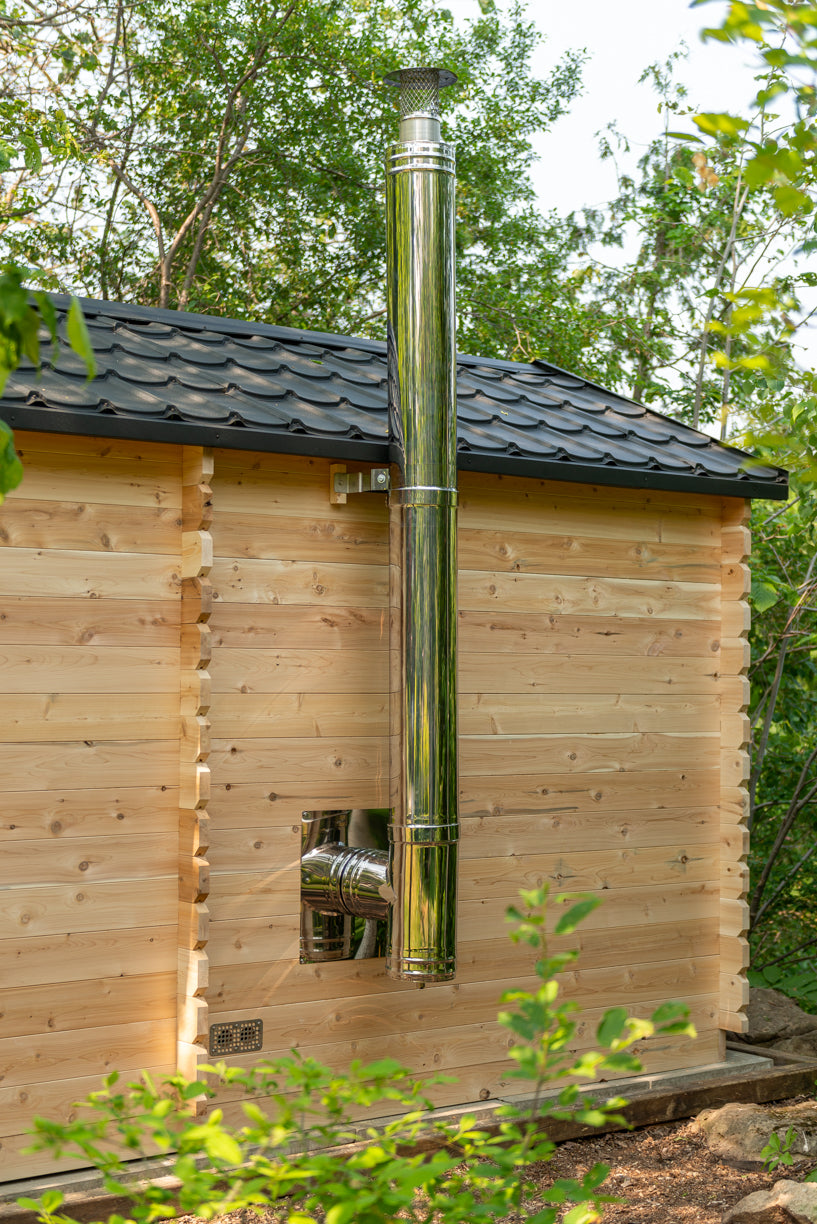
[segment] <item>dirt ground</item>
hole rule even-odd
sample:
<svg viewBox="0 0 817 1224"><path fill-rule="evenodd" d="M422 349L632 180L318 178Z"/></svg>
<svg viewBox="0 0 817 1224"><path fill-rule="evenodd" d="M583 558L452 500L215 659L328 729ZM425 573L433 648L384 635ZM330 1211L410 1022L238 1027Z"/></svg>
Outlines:
<svg viewBox="0 0 817 1224"><path fill-rule="evenodd" d="M635 1131L578 1140L561 1145L552 1161L531 1170L544 1187L556 1177L576 1177L600 1162L610 1165L611 1173L603 1189L622 1198L622 1203L608 1205L603 1216L606 1224L719 1224L725 1211L745 1196L758 1190L769 1189L778 1180L789 1177L800 1180L817 1162L798 1164L796 1173L781 1169L774 1174L738 1170L722 1163L710 1153L692 1120L649 1127ZM768 1224L776 1224L776 1218L770 1214Z"/></svg>

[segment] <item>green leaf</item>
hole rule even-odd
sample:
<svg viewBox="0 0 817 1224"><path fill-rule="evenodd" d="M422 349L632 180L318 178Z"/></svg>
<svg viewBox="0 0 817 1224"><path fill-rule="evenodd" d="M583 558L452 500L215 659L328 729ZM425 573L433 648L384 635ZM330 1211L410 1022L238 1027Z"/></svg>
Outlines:
<svg viewBox="0 0 817 1224"><path fill-rule="evenodd" d="M558 936L572 934L576 928L600 903L598 897L587 896L567 910L558 920L554 929L554 934Z"/></svg>
<svg viewBox="0 0 817 1224"><path fill-rule="evenodd" d="M72 297L66 323L66 332L71 348L85 363L87 370L87 376L89 381L95 377L97 368L93 349L85 320L77 297Z"/></svg>
<svg viewBox="0 0 817 1224"><path fill-rule="evenodd" d="M751 586L751 598L755 610L760 613L767 611L779 602L781 594L770 582L753 578Z"/></svg>
<svg viewBox="0 0 817 1224"><path fill-rule="evenodd" d="M693 117L693 122L704 132L710 135L723 135L733 137L737 137L746 132L750 125L748 121L736 116L726 113L704 113Z"/></svg>
<svg viewBox="0 0 817 1224"><path fill-rule="evenodd" d="M0 420L0 503L4 499L6 494L21 483L23 476L23 467L15 449L12 431L4 422Z"/></svg>
<svg viewBox="0 0 817 1224"><path fill-rule="evenodd" d="M666 136L671 139L687 142L692 142L703 143L702 138L694 134L687 133L676 131L667 131Z"/></svg>
<svg viewBox="0 0 817 1224"><path fill-rule="evenodd" d="M617 1007L607 1011L598 1026L596 1036L597 1040L601 1045L608 1046L620 1038L626 1027L628 1018L626 1009L622 1007Z"/></svg>

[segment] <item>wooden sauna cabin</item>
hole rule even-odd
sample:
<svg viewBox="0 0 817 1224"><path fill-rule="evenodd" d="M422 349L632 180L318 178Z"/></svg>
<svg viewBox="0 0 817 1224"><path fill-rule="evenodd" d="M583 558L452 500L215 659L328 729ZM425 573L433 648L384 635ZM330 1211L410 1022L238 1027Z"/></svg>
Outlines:
<svg viewBox="0 0 817 1224"><path fill-rule="evenodd" d="M83 302L99 370L93 382L72 352L9 379L0 414L15 429L25 480L0 509L3 803L0 815L0 1179L8 1181L74 1166L23 1154L32 1115L61 1117L110 1070L194 1073L207 1058L212 1026L245 1020L263 1025L262 1050L234 1057L259 1060L298 1048L331 1064L391 1055L418 1069L457 1076L437 1092L442 1105L509 1093L506 1032L494 1023L500 991L531 980L529 950L510 945L502 918L519 887L547 879L562 889L599 891L604 902L580 930L581 960L567 987L586 1010L581 1040L590 1044L600 1010L619 1003L642 1015L667 998L687 1001L700 1037L652 1043L644 1059L650 1070L703 1066L722 1058L724 1031L743 1028L746 985L747 498L786 498L786 476L672 420L541 362L528 365L463 356L458 363L460 828L457 978L422 990L385 978L382 958L299 963L301 813L316 810L383 810L389 805L390 563L387 498L377 493L334 493L334 472L366 472L389 464L386 347L382 343L89 300Z"/></svg>

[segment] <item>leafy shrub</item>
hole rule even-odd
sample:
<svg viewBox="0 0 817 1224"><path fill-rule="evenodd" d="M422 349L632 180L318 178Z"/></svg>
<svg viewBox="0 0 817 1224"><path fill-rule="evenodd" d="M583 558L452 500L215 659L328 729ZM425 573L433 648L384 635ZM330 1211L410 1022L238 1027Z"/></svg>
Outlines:
<svg viewBox="0 0 817 1224"><path fill-rule="evenodd" d="M620 1007L605 1013L596 1035L604 1050L572 1054L578 1005L561 999L557 975L579 955L574 950L548 956L545 927L547 887L521 894L522 908L507 911L515 926L510 938L530 944L536 955L537 990L506 992L498 1021L514 1035L512 1075L533 1085L529 1107L501 1106L497 1125L490 1133L477 1127L472 1116L455 1123L435 1120L426 1091L445 1076L421 1082L392 1060L353 1065L343 1075L299 1055L246 1070L221 1064L208 1068L212 1081L206 1086L174 1076L158 1088L147 1075L121 1089L115 1073L85 1103L87 1117L63 1124L37 1119L35 1149L81 1156L103 1173L105 1189L130 1200L132 1221L146 1224L184 1212L209 1218L240 1208L272 1211L276 1219L294 1224L386 1224L397 1219L426 1224L477 1224L517 1214L531 1224L553 1224L562 1206L570 1204L563 1224L592 1224L610 1198L600 1191L609 1169L599 1163L581 1179L558 1179L542 1194L525 1174L525 1165L550 1159L555 1149L542 1125L549 1119L570 1119L594 1127L611 1120L622 1123L620 1097L598 1105L581 1097L578 1081L641 1070L640 1063L627 1047L654 1032L695 1034L680 1005L663 1005L650 1020L630 1019ZM157 1152L169 1155L179 1189L163 1184L128 1184L126 1161ZM189 1113L189 1101L225 1090L243 1095L244 1126L228 1127L219 1108L203 1120ZM555 924L556 935L569 935L597 903L593 897L557 896L556 903L573 902ZM50 1192L39 1200L19 1199L46 1224L67 1222L60 1193ZM378 1128L354 1122L360 1112L400 1116ZM112 1216L110 1224L123 1224L123 1216Z"/></svg>

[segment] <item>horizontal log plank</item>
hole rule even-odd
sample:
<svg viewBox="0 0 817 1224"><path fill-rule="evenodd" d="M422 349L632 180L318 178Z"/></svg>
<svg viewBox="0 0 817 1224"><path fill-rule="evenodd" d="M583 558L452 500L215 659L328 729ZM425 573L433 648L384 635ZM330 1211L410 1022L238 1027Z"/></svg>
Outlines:
<svg viewBox="0 0 817 1224"><path fill-rule="evenodd" d="M18 492L28 500L75 501L80 489L85 502L107 505L181 509L181 475L178 463L174 458L159 461L106 457L94 462L83 456L41 453L23 447L19 452L23 461L24 480Z"/></svg>
<svg viewBox="0 0 817 1224"><path fill-rule="evenodd" d="M300 855L298 851L285 866L275 867L270 863L264 870L220 871L212 873L208 905L213 922L283 915L291 916L300 910Z"/></svg>
<svg viewBox="0 0 817 1224"><path fill-rule="evenodd" d="M341 652L334 651L278 649L270 650L216 646L210 668L214 692L303 693L372 693L382 696L387 690L388 655L386 651L345 650Z"/></svg>
<svg viewBox="0 0 817 1224"><path fill-rule="evenodd" d="M82 434L54 433L31 430L14 430L18 451L33 460L35 456L61 455L77 457L86 462L104 462L108 460L121 460L126 461L138 469L149 464L180 465L181 447L163 442L154 442L143 440L120 439Z"/></svg>
<svg viewBox="0 0 817 1224"><path fill-rule="evenodd" d="M294 780L307 776L316 780L346 779L353 781L389 773L389 746L387 737L357 737L347 736L326 739L308 738L303 739L235 740L213 739L209 763L214 778L219 781Z"/></svg>
<svg viewBox="0 0 817 1224"><path fill-rule="evenodd" d="M351 703L348 694L312 693L216 693L210 706L209 715L214 735L220 738L315 737L339 736L353 730L356 736L368 735L379 736L387 735L389 730L389 705L387 697L374 693L356 693Z"/></svg>
<svg viewBox="0 0 817 1224"><path fill-rule="evenodd" d="M5 843L36 838L67 838L105 836L137 833L150 834L169 832L175 828L178 818L178 788L163 785L115 789L64 790L55 787L46 791L5 791L0 816L0 832Z"/></svg>
<svg viewBox="0 0 817 1224"><path fill-rule="evenodd" d="M0 1023L0 1034L3 1038L71 1031L98 1027L101 1019L109 1026L132 1022L136 1016L142 1021L174 1018L176 1011L177 975L174 969L163 974L102 977L83 981L81 989L74 983L51 983L4 990Z"/></svg>
<svg viewBox="0 0 817 1224"><path fill-rule="evenodd" d="M82 1077L22 1085L6 1088L0 1087L0 1136L4 1137L17 1134L24 1123L37 1116L60 1122L74 1121L81 1115L75 1104L100 1088L99 1074ZM172 1063L147 1069L157 1084L174 1074L176 1068ZM53 1155L49 1153L40 1153L56 1165ZM86 1118L91 1118L91 1114L82 1114ZM31 1134L27 1140L31 1144ZM46 1165L46 1171L52 1171Z"/></svg>
<svg viewBox="0 0 817 1224"><path fill-rule="evenodd" d="M5 846L0 861L0 885L13 893L18 889L34 885L60 883L85 884L90 881L143 879L147 877L171 875L175 870L178 854L178 831L174 830L160 834L131 836L126 835L48 839L12 842Z"/></svg>
<svg viewBox="0 0 817 1224"><path fill-rule="evenodd" d="M168 1065L175 1055L176 1025L174 1019L158 1019L72 1031L0 1039L0 1081L7 1087L97 1074L101 1077L114 1070L122 1072L139 1071L147 1065Z"/></svg>
<svg viewBox="0 0 817 1224"><path fill-rule="evenodd" d="M539 612L516 612L499 609L495 611L460 610L458 620L458 640L460 650L470 653L572 654L590 654L595 656L676 657L704 656L717 658L722 624L716 620L677 620L657 621L649 617L576 615Z"/></svg>
<svg viewBox="0 0 817 1224"><path fill-rule="evenodd" d="M721 550L712 545L675 544L650 540L600 538L594 534L565 534L554 523L548 532L476 529L463 526L458 533L458 557L461 570L494 570L523 573L562 574L603 577L640 578L710 583L720 581Z"/></svg>
<svg viewBox="0 0 817 1224"><path fill-rule="evenodd" d="M720 847L717 843L679 842L671 846L608 850L575 850L496 858L467 858L460 865L458 896L464 901L501 897L513 902L521 888L538 888L545 882L559 889L589 891L605 894L610 890L667 883L711 881L720 878Z"/></svg>
<svg viewBox="0 0 817 1224"><path fill-rule="evenodd" d="M71 548L0 548L0 581L3 590L17 596L41 596L44 591L61 599L172 600L179 596L181 585L179 562L161 553L135 552L85 552Z"/></svg>
<svg viewBox="0 0 817 1224"><path fill-rule="evenodd" d="M46 596L4 597L0 614L0 645L7 643L26 646L145 647L156 649L177 648L179 637L179 606L176 600L138 600L63 598Z"/></svg>
<svg viewBox="0 0 817 1224"><path fill-rule="evenodd" d="M219 507L219 514L213 526L214 547L217 556L318 562L322 561L384 565L388 563L388 537L384 522L350 518L348 513L337 517L330 513L328 504L323 515L298 517L278 514L272 522L269 515L230 512Z"/></svg>
<svg viewBox="0 0 817 1224"><path fill-rule="evenodd" d="M210 623L216 647L288 648L293 649L384 651L389 647L389 617L387 609L347 608L327 606L236 603L220 602L215 604Z"/></svg>
<svg viewBox="0 0 817 1224"><path fill-rule="evenodd" d="M0 743L48 742L76 740L132 740L136 728L147 739L170 739L179 734L178 695L169 693L120 693L113 699L111 694L38 693L34 694L15 694L7 698L0 710Z"/></svg>
<svg viewBox="0 0 817 1224"><path fill-rule="evenodd" d="M601 733L586 735L559 735L465 736L460 740L460 778L526 774L535 770L586 773L662 771L689 765L701 770L714 769L721 763L721 747L717 735L678 735L643 733L632 734Z"/></svg>
<svg viewBox="0 0 817 1224"><path fill-rule="evenodd" d="M706 735L718 731L721 716L719 695L712 693L706 695L656 694L549 694L535 692L531 693L488 694L462 693L459 702L459 729L461 735L532 735L582 733L590 728L597 733L626 732L678 733L699 732ZM356 717L358 704L363 698L356 698Z"/></svg>
<svg viewBox="0 0 817 1224"><path fill-rule="evenodd" d="M20 487L21 496L8 499L4 505L0 530L0 543L16 548L58 550L85 550L106 553L127 553L164 554L175 557L179 556L181 519L178 509L144 506L137 515L131 507L101 504L76 500L68 501L40 500L25 497L26 485ZM81 489L81 480L75 493Z"/></svg>
<svg viewBox="0 0 817 1224"><path fill-rule="evenodd" d="M574 774L554 774L547 771L531 775L462 778L460 784L460 814L464 816L530 816L534 813L559 817L596 811L621 812L691 806L714 806L718 803L719 771L691 769L617 774L603 773L581 778Z"/></svg>
<svg viewBox="0 0 817 1224"><path fill-rule="evenodd" d="M464 570L459 573L458 583L460 607L467 610L488 610L499 608L507 612L600 615L606 612L609 616L666 619L712 620L720 614L720 590L716 583L701 583L654 581L646 579L592 578L567 575L547 575Z"/></svg>
<svg viewBox="0 0 817 1224"><path fill-rule="evenodd" d="M682 658L642 657L636 665L630 657L619 659L588 655L530 656L523 653L472 654L461 650L459 657L459 690L461 694L530 692L557 693L618 693L630 695L635 688L641 694L672 692L687 694L708 694L718 691L720 668L718 657Z"/></svg>
<svg viewBox="0 0 817 1224"><path fill-rule="evenodd" d="M177 873L156 878L146 877L126 888L121 881L101 881L81 885L42 883L35 886L3 889L0 893L0 931L4 937L2 943L17 941L21 956L29 957L28 945L34 940L68 931L74 934L93 932L103 935L117 930L125 931L144 922L146 916L159 927L175 922L178 891ZM105 974L111 971L102 964L97 971Z"/></svg>
<svg viewBox="0 0 817 1224"><path fill-rule="evenodd" d="M0 772L9 788L14 791L92 787L134 787L140 785L157 785L175 781L178 776L178 740L131 740L125 741L60 741L58 750L50 743L18 744L0 744Z"/></svg>
<svg viewBox="0 0 817 1224"><path fill-rule="evenodd" d="M229 964L213 970L208 995L213 1013L235 1010L237 1004L252 1011L263 1007L394 992L406 988L406 984L386 978L384 958L306 965L295 962L272 965L260 970L257 965ZM710 919L693 919L669 924L643 921L624 928L607 927L594 930L578 930L569 936L551 937L548 944L552 952L579 949L578 971L600 970L609 976L639 966L650 966L657 962L685 962L694 957L717 957L719 952L719 937ZM529 972L536 955L527 945L513 945L503 933L481 942L459 943L456 980L476 983L502 980L512 973L522 976Z"/></svg>
<svg viewBox="0 0 817 1224"><path fill-rule="evenodd" d="M262 560L216 557L210 572L217 602L292 604L362 608L386 608L388 604L388 581L387 566L381 565L343 564L323 562Z"/></svg>
<svg viewBox="0 0 817 1224"><path fill-rule="evenodd" d="M117 695L122 692L157 693L178 692L178 649L135 647L79 646L5 645L0 648L0 666L5 693L41 693L46 683L50 692L107 693Z"/></svg>
<svg viewBox="0 0 817 1224"><path fill-rule="evenodd" d="M140 927L133 926L134 918L143 922L146 912L143 906L136 915L129 915L124 929L107 929L65 932L65 921L54 935L20 938L16 935L0 940L0 977L6 989L21 986L38 986L45 983L79 982L100 976L147 975L165 973L175 965L177 953L176 915L174 907L172 925ZM174 880L172 890L174 902L177 892ZM152 916L152 907L146 911Z"/></svg>

